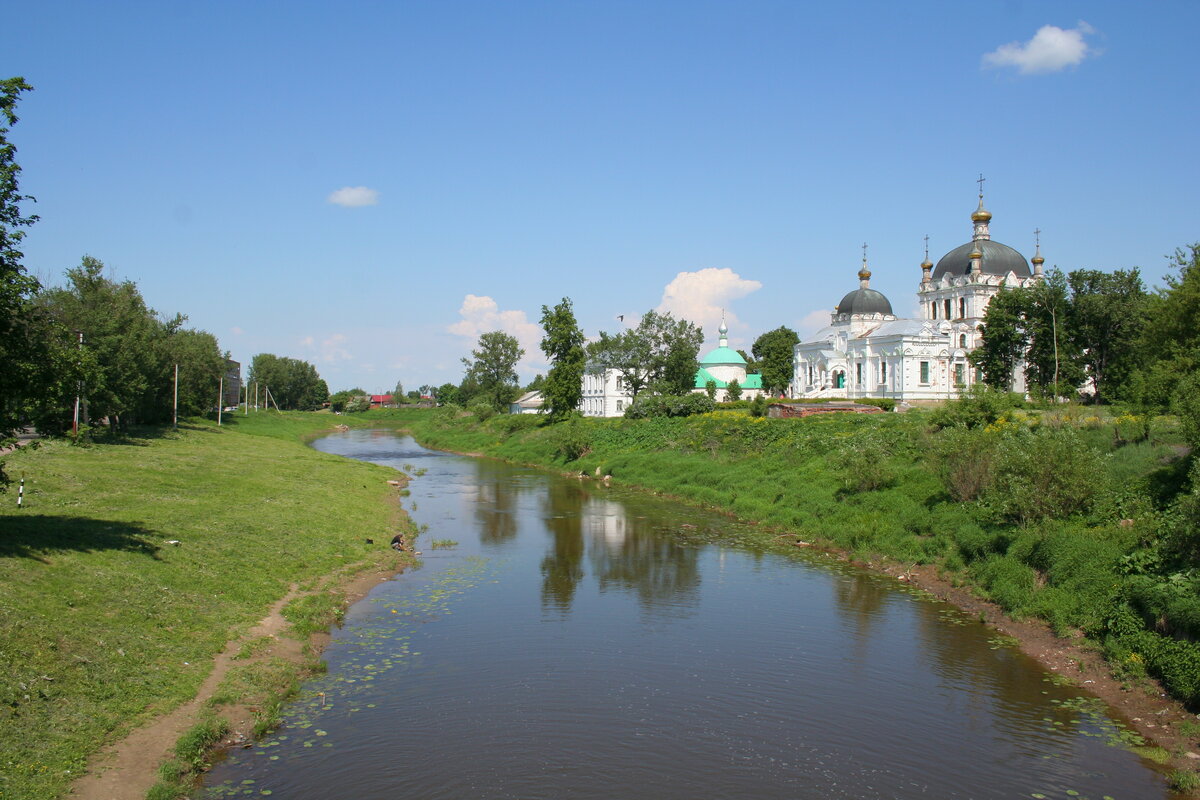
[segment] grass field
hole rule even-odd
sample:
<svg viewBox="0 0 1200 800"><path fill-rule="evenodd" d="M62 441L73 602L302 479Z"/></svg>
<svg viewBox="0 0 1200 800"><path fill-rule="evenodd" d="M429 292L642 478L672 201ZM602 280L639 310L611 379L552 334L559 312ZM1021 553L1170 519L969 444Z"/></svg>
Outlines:
<svg viewBox="0 0 1200 800"><path fill-rule="evenodd" d="M192 697L224 644L255 622L294 584L301 585L397 556L385 544L406 521L385 481L397 476L393 470L320 453L300 443L341 420L326 415L262 413L230 420L221 428L208 421L137 433L122 441L79 447L56 441L5 456L12 478L25 478L24 509L16 508L16 485L0 498L0 799L61 797L96 749L146 720Z"/></svg>

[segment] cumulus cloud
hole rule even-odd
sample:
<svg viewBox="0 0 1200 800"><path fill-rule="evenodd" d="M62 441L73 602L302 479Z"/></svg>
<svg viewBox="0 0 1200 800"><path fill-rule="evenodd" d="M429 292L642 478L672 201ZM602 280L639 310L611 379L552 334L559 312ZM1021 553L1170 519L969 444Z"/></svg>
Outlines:
<svg viewBox="0 0 1200 800"><path fill-rule="evenodd" d="M809 312L798 322L797 331L802 341L807 340L820 329L829 325L831 321L831 309L820 309Z"/></svg>
<svg viewBox="0 0 1200 800"><path fill-rule="evenodd" d="M311 335L302 338L300 344L306 348L308 356L318 363L328 364L343 361L351 360L352 356L347 347L349 340L345 334L335 333L319 341Z"/></svg>
<svg viewBox="0 0 1200 800"><path fill-rule="evenodd" d="M728 310L731 301L745 296L763 287L761 282L742 278L730 268L707 268L692 272L681 272L665 287L661 301L656 310L660 312L670 312L675 316L700 325L707 331L719 323L723 312L727 321L736 322L738 317Z"/></svg>
<svg viewBox="0 0 1200 800"><path fill-rule="evenodd" d="M994 51L983 55L983 67L1016 67L1021 74L1041 74L1059 71L1067 67L1076 66L1095 51L1085 40L1085 36L1095 33L1094 27L1081 20L1075 28L1065 30L1053 25L1046 25L1040 28L1030 40L1024 43L1014 42L1000 46Z"/></svg>
<svg viewBox="0 0 1200 800"><path fill-rule="evenodd" d="M525 312L520 310L500 310L497 302L489 296L479 296L467 294L459 310L460 320L446 327L449 332L469 339L473 346L481 334L498 330L515 337L525 352L522 363L528 363L533 358L541 359L540 343L542 331L540 326L528 320Z"/></svg>
<svg viewBox="0 0 1200 800"><path fill-rule="evenodd" d="M380 196L378 191L364 186L346 187L333 191L327 198L327 202L345 207L358 207L376 205Z"/></svg>

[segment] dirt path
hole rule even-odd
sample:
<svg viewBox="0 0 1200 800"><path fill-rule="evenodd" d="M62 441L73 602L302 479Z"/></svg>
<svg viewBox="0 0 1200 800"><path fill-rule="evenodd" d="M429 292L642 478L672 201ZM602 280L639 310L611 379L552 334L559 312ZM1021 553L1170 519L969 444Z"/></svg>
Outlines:
<svg viewBox="0 0 1200 800"><path fill-rule="evenodd" d="M270 647L258 654L259 658L272 656L296 663L307 661L306 643L310 652L319 652L329 640L329 634L316 634L307 642L284 635L289 625L282 615L282 609L300 594L294 585L286 595L274 604L267 615L243 636L228 643L224 650L215 657L213 669L193 699L129 734L125 739L104 748L91 760L87 773L72 785L71 797L81 800L143 800L151 787L158 781L158 767L172 756L175 744L182 735L197 722L201 711L225 678L244 644L267 637L273 641ZM220 714L230 722L230 733L222 743L222 747L232 747L250 741L254 720L254 709L246 705L223 707ZM397 572L375 568L359 574L341 589L347 606L366 596L374 586L393 577Z"/></svg>

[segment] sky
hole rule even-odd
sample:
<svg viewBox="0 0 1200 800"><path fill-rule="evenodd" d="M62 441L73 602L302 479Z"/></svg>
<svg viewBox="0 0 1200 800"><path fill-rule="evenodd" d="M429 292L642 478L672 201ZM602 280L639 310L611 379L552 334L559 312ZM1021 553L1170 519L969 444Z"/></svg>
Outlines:
<svg viewBox="0 0 1200 800"><path fill-rule="evenodd" d="M1200 12L1197 2L873 2L582 0L458 2L65 2L7 3L0 77L23 76L35 89L22 98L9 140L16 145L27 211L41 216L24 240L25 268L49 286L88 254L105 262L113 279L135 281L151 308L209 332L245 367L258 352L309 360L334 391L355 387L375 392L461 381L462 363L482 333L502 329L520 340L522 382L547 369L539 344L541 309L569 297L586 336L618 331L652 308L701 324L712 348L724 312L732 347L749 350L756 336L783 325L811 335L857 282L865 242L872 287L888 295L898 316L914 316L926 235L932 261L970 239L981 174L993 238L1032 257L1037 229L1048 268L1140 269L1149 287L1162 286L1173 250L1196 240L1198 94L1193 53Z"/></svg>

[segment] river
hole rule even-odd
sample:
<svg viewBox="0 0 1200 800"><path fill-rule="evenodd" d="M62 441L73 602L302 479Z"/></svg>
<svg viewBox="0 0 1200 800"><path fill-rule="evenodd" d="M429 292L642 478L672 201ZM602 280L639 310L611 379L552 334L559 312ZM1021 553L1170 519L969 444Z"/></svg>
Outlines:
<svg viewBox="0 0 1200 800"><path fill-rule="evenodd" d="M734 546L739 528L731 519L640 494L497 463L427 451L405 436L385 431L349 431L314 443L322 451L404 468L415 475L403 505L425 530L419 538L423 566L381 584L351 610L324 656L329 672L306 685L276 732L252 748L235 751L209 774L200 798L271 796L290 799L580 798L793 798L1077 798L1143 800L1168 796L1163 775L1113 742L1121 731L1098 707L962 612L893 582L809 553L775 554Z"/></svg>

